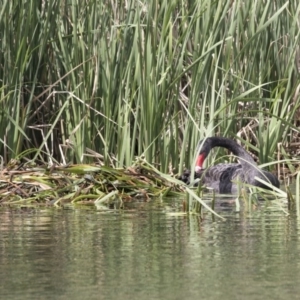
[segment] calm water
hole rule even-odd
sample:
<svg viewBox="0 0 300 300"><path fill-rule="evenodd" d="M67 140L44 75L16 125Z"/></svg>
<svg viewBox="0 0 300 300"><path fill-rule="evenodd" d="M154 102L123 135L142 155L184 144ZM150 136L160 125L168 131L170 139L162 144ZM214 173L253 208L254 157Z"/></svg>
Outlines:
<svg viewBox="0 0 300 300"><path fill-rule="evenodd" d="M0 263L0 291L1 299L240 299L297 299L300 292L300 223L296 216L287 216L274 204L257 208L251 211L243 207L240 212L235 212L235 206L224 201L217 209L225 217L227 221L212 221L209 214L202 223L197 216L171 215L180 209L180 200L161 202L157 200L149 203L137 203L120 212L102 212L92 209L77 208L59 209L0 209Z"/></svg>

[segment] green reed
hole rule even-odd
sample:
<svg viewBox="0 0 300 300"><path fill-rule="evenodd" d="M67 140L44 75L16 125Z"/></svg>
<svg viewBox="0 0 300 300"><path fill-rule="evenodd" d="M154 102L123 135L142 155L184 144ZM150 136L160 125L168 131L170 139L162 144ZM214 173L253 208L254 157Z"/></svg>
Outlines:
<svg viewBox="0 0 300 300"><path fill-rule="evenodd" d="M262 2L228 1L185 1L172 0L128 1L68 0L46 1L29 0L25 2L2 0L0 13L1 65L0 72L1 88L0 148L6 162L28 148L36 148L40 151L30 158L49 161L85 163L93 160L87 152L94 151L101 155L100 161L113 167L130 166L136 157L143 155L145 159L163 172L181 172L184 166L189 166L193 163L195 150L199 139L205 136L218 135L241 139L249 149L257 152L261 163L267 163L276 159L279 143L293 141L293 135L299 132L296 121L299 110L299 41L298 18L300 7L297 1L266 1Z"/></svg>

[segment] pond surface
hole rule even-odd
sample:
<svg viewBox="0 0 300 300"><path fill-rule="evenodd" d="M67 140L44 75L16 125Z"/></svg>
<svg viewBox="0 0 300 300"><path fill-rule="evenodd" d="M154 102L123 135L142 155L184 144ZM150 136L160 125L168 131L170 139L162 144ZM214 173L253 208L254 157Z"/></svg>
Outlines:
<svg viewBox="0 0 300 300"><path fill-rule="evenodd" d="M27 209L13 208L0 208L0 224L0 295L5 299L224 299L296 299L300 292L300 223L298 218L292 215L288 216L274 203L253 208L242 207L240 212L236 212L235 205L228 201L220 202L217 210L222 216L226 217L226 221L217 220L213 221L210 214L206 214L202 222L197 215L181 215L174 213L180 211L181 200L176 199L167 201L153 200L147 203L141 202L134 203L125 210L109 212L83 208L48 209L42 208Z"/></svg>

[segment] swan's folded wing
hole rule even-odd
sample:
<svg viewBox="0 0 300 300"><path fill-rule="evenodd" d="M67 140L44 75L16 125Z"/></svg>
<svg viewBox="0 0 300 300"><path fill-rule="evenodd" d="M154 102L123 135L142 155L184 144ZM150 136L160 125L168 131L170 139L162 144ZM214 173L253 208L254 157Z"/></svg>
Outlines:
<svg viewBox="0 0 300 300"><path fill-rule="evenodd" d="M202 173L201 180L202 184L208 187L213 188L216 192L221 193L232 193L233 190L236 190L235 185L231 180L238 180L243 181L244 179L242 167L240 164L219 164L206 169L201 171Z"/></svg>

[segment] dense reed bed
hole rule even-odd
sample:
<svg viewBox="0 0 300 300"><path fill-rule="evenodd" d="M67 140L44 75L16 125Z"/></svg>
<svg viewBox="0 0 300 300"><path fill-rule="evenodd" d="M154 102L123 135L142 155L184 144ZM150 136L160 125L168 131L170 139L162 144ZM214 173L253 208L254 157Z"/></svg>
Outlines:
<svg viewBox="0 0 300 300"><path fill-rule="evenodd" d="M143 156L146 161L163 173L176 174L193 164L196 145L201 138L214 135L230 137L240 140L260 161L283 175L296 173L299 162L293 159L299 153L299 77L300 63L299 40L299 15L300 5L298 1L250 1L170 0L114 1L99 0L15 1L1 0L0 19L0 37L1 41L0 70L1 88L0 148L4 165L24 151L30 149L25 161L60 166L70 163L85 164L100 160L102 165L113 168L125 168L132 165L136 158Z"/></svg>

